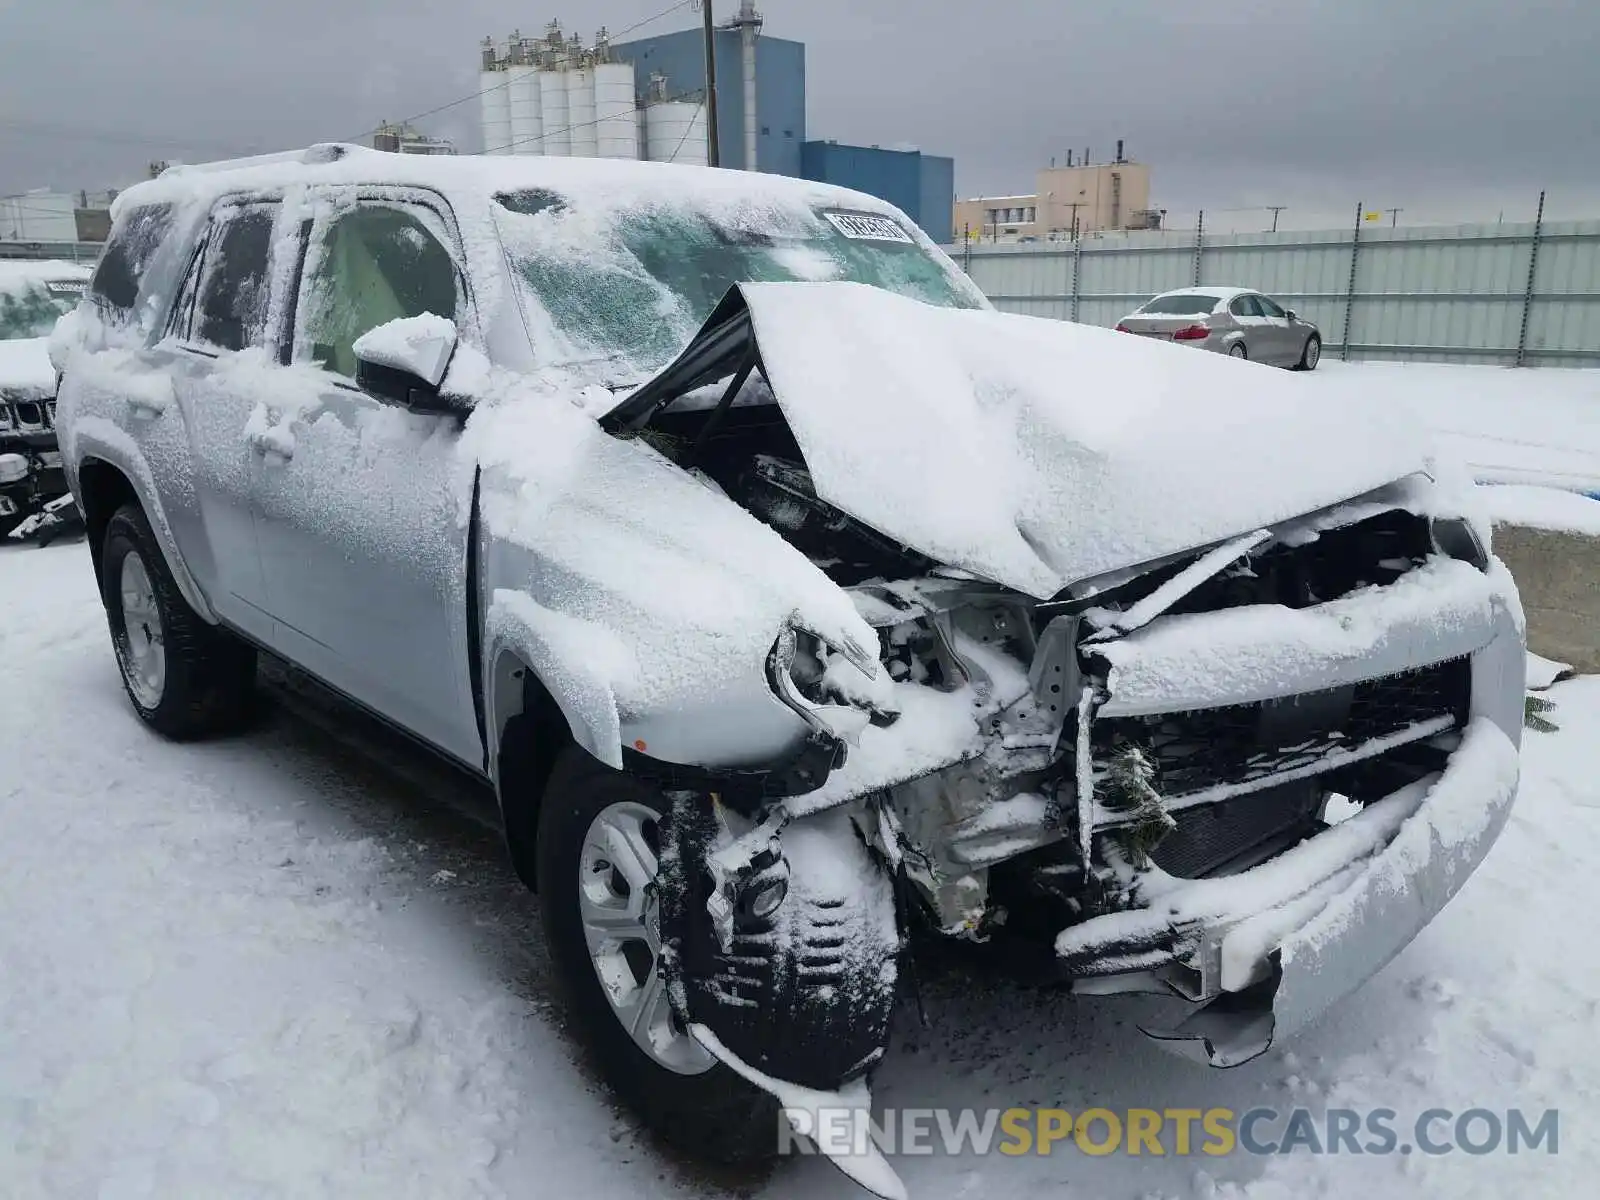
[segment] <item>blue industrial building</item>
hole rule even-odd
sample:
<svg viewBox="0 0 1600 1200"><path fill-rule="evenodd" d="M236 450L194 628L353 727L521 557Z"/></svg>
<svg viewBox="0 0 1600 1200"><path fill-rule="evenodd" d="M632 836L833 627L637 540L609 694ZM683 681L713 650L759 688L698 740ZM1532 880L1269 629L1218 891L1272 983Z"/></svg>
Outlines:
<svg viewBox="0 0 1600 1200"><path fill-rule="evenodd" d="M954 190L954 164L952 158L925 154L916 150L902 151L840 144L834 141L811 141L802 146L801 173L804 178L843 186L878 197L899 207L939 244L950 241L952 233Z"/></svg>
<svg viewBox="0 0 1600 1200"><path fill-rule="evenodd" d="M846 145L831 141L806 140L806 64L804 43L761 34L756 43L757 129L757 167L760 171L832 183L883 198L901 208L937 242L946 243L952 236L955 166L950 158L905 151ZM613 45L613 58L633 64L640 104L650 101L653 75L665 77L663 91L668 98L701 97L706 86L703 33L695 28ZM744 167L745 115L740 32L721 28L714 33L718 84L719 163L727 167Z"/></svg>
<svg viewBox="0 0 1600 1200"><path fill-rule="evenodd" d="M801 150L806 138L805 47L801 42L761 35L756 42L757 130L757 166L760 171L797 177L802 174ZM639 103L647 102L652 74L665 75L665 91L669 98L703 94L706 84L703 34L698 30L687 30L613 45L613 58L634 64ZM744 167L745 122L740 33L734 30L717 30L714 35L718 88L719 162L726 167Z"/></svg>

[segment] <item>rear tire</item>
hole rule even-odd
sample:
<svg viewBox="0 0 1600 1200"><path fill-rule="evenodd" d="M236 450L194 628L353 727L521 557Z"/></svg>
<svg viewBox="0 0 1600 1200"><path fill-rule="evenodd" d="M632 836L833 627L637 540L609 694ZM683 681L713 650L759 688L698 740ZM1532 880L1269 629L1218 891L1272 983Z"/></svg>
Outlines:
<svg viewBox="0 0 1600 1200"><path fill-rule="evenodd" d="M1314 333L1308 338L1296 370L1307 371L1314 370L1320 360L1321 344L1320 337Z"/></svg>
<svg viewBox="0 0 1600 1200"><path fill-rule="evenodd" d="M143 510L132 504L121 507L107 523L100 564L102 597L124 686L137 714L147 724L169 738L186 740L229 731L244 723L252 705L256 650L226 631L205 623L183 599Z"/></svg>
<svg viewBox="0 0 1600 1200"><path fill-rule="evenodd" d="M1241 360L1248 360L1248 352L1246 347L1242 341L1233 344L1228 351L1228 357Z"/></svg>
<svg viewBox="0 0 1600 1200"><path fill-rule="evenodd" d="M596 884L595 827L614 814L647 825L655 818L657 849L668 802L653 786L598 762L579 747L568 747L554 765L540 806L537 857L541 914L550 951L557 964L572 1019L616 1094L670 1145L697 1158L720 1163L756 1162L776 1155L780 1113L777 1101L716 1060L700 1065L678 1046L678 1071L662 1064L670 1055L649 1054L622 1023L621 1008L601 982L599 964L586 929L581 893L593 895ZM638 974L629 956L617 953L608 964L614 972L624 966ZM630 991L636 980L624 978L612 987ZM679 1037L689 1037L672 1018ZM659 970L659 955L649 975Z"/></svg>

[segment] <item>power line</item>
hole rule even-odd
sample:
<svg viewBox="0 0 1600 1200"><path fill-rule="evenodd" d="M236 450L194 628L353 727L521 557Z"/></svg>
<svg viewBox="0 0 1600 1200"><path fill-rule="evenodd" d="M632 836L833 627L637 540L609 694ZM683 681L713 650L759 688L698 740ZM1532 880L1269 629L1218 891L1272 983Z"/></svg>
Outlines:
<svg viewBox="0 0 1600 1200"><path fill-rule="evenodd" d="M506 89L510 82L509 76L506 80L413 115L402 118L398 124L408 124L470 102L490 93ZM621 38L634 31L664 18L680 10L696 4L701 0L679 0L668 8L636 22L610 35L612 39ZM378 126L373 126L345 141L356 142L377 131Z"/></svg>

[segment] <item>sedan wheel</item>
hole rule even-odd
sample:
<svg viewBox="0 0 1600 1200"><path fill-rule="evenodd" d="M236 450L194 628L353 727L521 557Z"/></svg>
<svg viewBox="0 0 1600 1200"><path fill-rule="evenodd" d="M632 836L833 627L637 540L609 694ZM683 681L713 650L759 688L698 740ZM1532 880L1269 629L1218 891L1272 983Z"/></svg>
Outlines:
<svg viewBox="0 0 1600 1200"><path fill-rule="evenodd" d="M1320 359L1321 342L1317 336L1313 335L1307 341L1300 364L1301 370L1314 370Z"/></svg>
<svg viewBox="0 0 1600 1200"><path fill-rule="evenodd" d="M1243 360L1248 360L1248 353L1245 345L1241 342L1237 342L1230 347L1228 353L1231 358Z"/></svg>
<svg viewBox="0 0 1600 1200"><path fill-rule="evenodd" d="M660 815L641 804L623 801L606 807L591 821L582 843L577 881L579 915L593 968L613 1013L638 1047L653 1061L679 1075L696 1075L708 1071L717 1061L682 1026L671 1009L662 969L657 881Z"/></svg>

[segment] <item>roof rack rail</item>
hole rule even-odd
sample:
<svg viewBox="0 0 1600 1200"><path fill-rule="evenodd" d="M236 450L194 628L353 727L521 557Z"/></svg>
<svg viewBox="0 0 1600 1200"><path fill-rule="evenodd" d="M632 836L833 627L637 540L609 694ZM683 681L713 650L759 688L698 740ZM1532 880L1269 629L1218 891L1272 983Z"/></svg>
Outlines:
<svg viewBox="0 0 1600 1200"><path fill-rule="evenodd" d="M162 177L175 175L222 172L269 165L294 163L316 165L337 161L347 156L350 152L361 148L346 143L316 143L305 149L285 151L193 164L173 164L161 172Z"/></svg>

